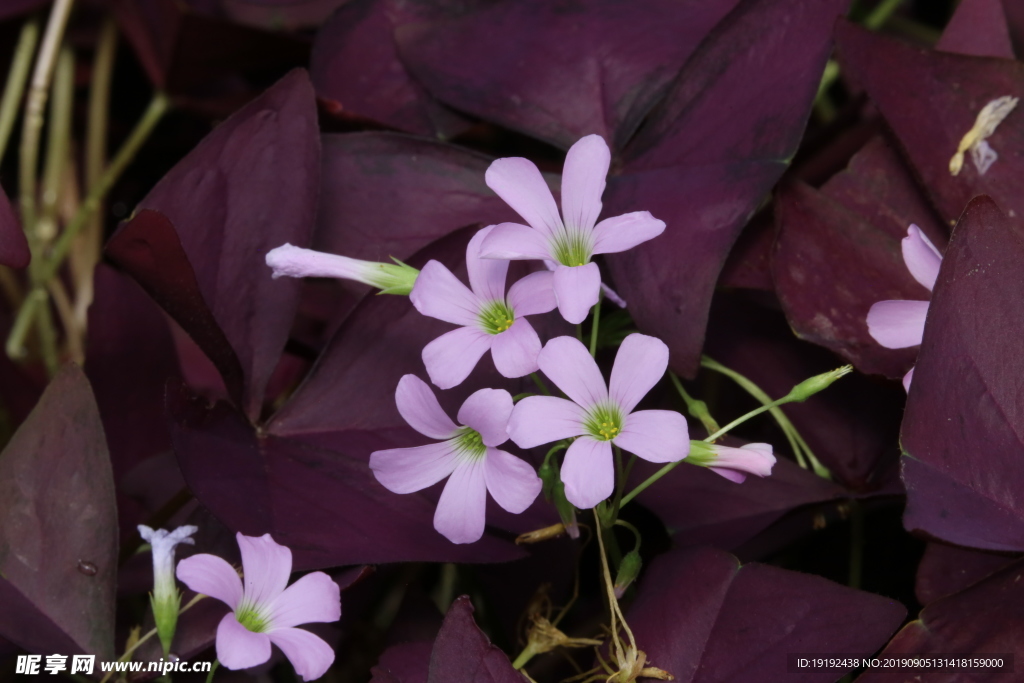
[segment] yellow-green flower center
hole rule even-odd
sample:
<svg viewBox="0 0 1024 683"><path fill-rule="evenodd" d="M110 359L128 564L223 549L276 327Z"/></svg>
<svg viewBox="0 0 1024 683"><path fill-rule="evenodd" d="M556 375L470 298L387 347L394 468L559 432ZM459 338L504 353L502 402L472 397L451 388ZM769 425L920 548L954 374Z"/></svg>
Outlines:
<svg viewBox="0 0 1024 683"><path fill-rule="evenodd" d="M623 418L618 407L611 404L602 404L594 407L590 410L584 421L584 426L589 435L598 441L609 441L620 435L623 424Z"/></svg>
<svg viewBox="0 0 1024 683"><path fill-rule="evenodd" d="M477 431L469 427L461 427L456 435L453 439L456 452L459 456L472 460L480 459L486 455L487 447L483 442L482 437Z"/></svg>
<svg viewBox="0 0 1024 683"><path fill-rule="evenodd" d="M505 301L499 300L493 300L482 307L479 313L479 321L484 330L489 334L496 335L509 329L515 321L514 311L509 307Z"/></svg>
<svg viewBox="0 0 1024 683"><path fill-rule="evenodd" d="M583 266L590 262L592 246L588 235L581 230L566 228L553 237L551 245L553 254L560 264L572 267Z"/></svg>
<svg viewBox="0 0 1024 683"><path fill-rule="evenodd" d="M243 602L235 612L236 618L241 625L252 632L261 633L265 632L269 626L269 619L253 606Z"/></svg>

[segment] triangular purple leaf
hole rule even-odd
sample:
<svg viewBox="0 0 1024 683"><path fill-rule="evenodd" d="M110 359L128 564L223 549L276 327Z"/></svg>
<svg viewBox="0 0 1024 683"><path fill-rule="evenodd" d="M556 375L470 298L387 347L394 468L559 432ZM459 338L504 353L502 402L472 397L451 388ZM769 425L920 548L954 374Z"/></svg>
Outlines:
<svg viewBox="0 0 1024 683"><path fill-rule="evenodd" d="M942 51L968 55L997 57L1015 59L1013 47L1005 14L1000 0L963 0L958 5L935 48Z"/></svg>
<svg viewBox="0 0 1024 683"><path fill-rule="evenodd" d="M915 586L915 595L922 606L965 589L1017 560L1019 556L998 554L939 543L928 543L917 570Z"/></svg>
<svg viewBox="0 0 1024 683"><path fill-rule="evenodd" d="M473 617L474 609L468 596L461 596L452 603L436 639L431 655L427 683L525 683L525 677L513 668L506 654L492 644L476 624Z"/></svg>

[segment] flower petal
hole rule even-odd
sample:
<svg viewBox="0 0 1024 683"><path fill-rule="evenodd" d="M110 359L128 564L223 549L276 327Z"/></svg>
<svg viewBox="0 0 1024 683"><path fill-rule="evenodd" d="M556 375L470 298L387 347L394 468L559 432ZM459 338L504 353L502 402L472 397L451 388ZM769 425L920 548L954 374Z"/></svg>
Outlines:
<svg viewBox="0 0 1024 683"><path fill-rule="evenodd" d="M532 466L523 460L499 449L489 448L485 459L484 470L486 487L494 499L503 509L514 514L519 514L528 508L538 496L542 488L542 482Z"/></svg>
<svg viewBox="0 0 1024 683"><path fill-rule="evenodd" d="M640 401L657 383L664 375L668 367L669 353L667 345L658 338L635 333L626 337L620 346L615 359L610 380L610 397L622 410L624 414L630 413Z"/></svg>
<svg viewBox="0 0 1024 683"><path fill-rule="evenodd" d="M520 448L529 448L580 435L585 432L583 422L585 410L572 401L560 398L547 396L532 396L521 399L515 406L509 420L508 431L511 438Z"/></svg>
<svg viewBox="0 0 1024 683"><path fill-rule="evenodd" d="M499 373L504 377L513 378L523 377L539 369L538 359L541 348L541 342L535 330L525 318L517 318L509 329L494 336L491 349L493 362Z"/></svg>
<svg viewBox="0 0 1024 683"><path fill-rule="evenodd" d="M442 335L425 346L422 352L422 359L432 382L441 389L448 389L456 386L466 379L481 358L492 345L493 336L475 327L462 327Z"/></svg>
<svg viewBox="0 0 1024 683"><path fill-rule="evenodd" d="M628 250L663 233L667 224L655 218L648 211L638 211L606 219L597 224L594 230L594 254L616 253Z"/></svg>
<svg viewBox="0 0 1024 683"><path fill-rule="evenodd" d="M600 135L593 134L581 138L569 149L564 163L562 179L562 207L563 223L570 232L575 229L588 233L592 231L602 208L601 198L604 191L610 162L610 151L604 139Z"/></svg>
<svg viewBox="0 0 1024 683"><path fill-rule="evenodd" d="M257 537L250 537L237 532L236 537L241 552L243 568L244 596L247 602L255 607L267 605L281 594L287 585L292 568L292 554L289 548L275 542L269 534Z"/></svg>
<svg viewBox="0 0 1024 683"><path fill-rule="evenodd" d="M432 260L423 267L409 296L414 306L421 314L458 325L468 326L477 324L482 300L460 281L442 263Z"/></svg>
<svg viewBox="0 0 1024 683"><path fill-rule="evenodd" d="M562 336L550 340L541 351L539 358L540 369L572 400L586 409L608 400L609 394L603 377L596 363L585 346L574 337Z"/></svg>
<svg viewBox="0 0 1024 683"><path fill-rule="evenodd" d="M311 681L322 677L334 662L335 656L334 650L321 638L305 630L294 628L282 628L271 631L267 634L271 642L278 646L291 663L297 675L305 681Z"/></svg>
<svg viewBox="0 0 1024 683"><path fill-rule="evenodd" d="M317 572L307 574L291 585L274 601L269 610L270 628L275 629L287 628L308 623L334 622L340 619L341 614L340 591L339 585L323 572Z"/></svg>
<svg viewBox="0 0 1024 683"><path fill-rule="evenodd" d="M550 243L547 237L539 231L519 224L511 223L503 223L496 226L485 238L481 247L481 254L482 258L514 260L552 259Z"/></svg>
<svg viewBox="0 0 1024 683"><path fill-rule="evenodd" d="M230 564L220 557L209 554L198 554L178 561L176 573L178 579L192 590L212 597L225 603L233 610L237 608L243 596L242 582L238 574Z"/></svg>
<svg viewBox="0 0 1024 683"><path fill-rule="evenodd" d="M531 226L545 235L550 236L562 229L562 223L552 193L540 172L534 163L524 158L504 158L493 161L485 173L485 183Z"/></svg>
<svg viewBox="0 0 1024 683"><path fill-rule="evenodd" d="M393 493L404 494L421 490L434 484L453 473L458 461L453 444L448 441L416 447L392 449L373 452L370 457L369 465L377 481Z"/></svg>
<svg viewBox="0 0 1024 683"><path fill-rule="evenodd" d="M902 379L902 383L906 392L909 393L910 386L912 382L914 370L913 366L906 374Z"/></svg>
<svg viewBox="0 0 1024 683"><path fill-rule="evenodd" d="M561 478L565 486L566 498L575 506L582 509L591 508L611 496L614 490L614 469L611 443L606 441L597 441L587 436L582 436L574 441L567 450L561 470Z"/></svg>
<svg viewBox="0 0 1024 683"><path fill-rule="evenodd" d="M708 467L708 469L728 480L738 484L743 483L746 479L746 475L740 472L726 468L714 467Z"/></svg>
<svg viewBox="0 0 1024 683"><path fill-rule="evenodd" d="M530 274L517 281L510 287L507 297L507 302L517 317L549 312L555 309L557 304L554 294L553 283L553 273L549 271L539 271Z"/></svg>
<svg viewBox="0 0 1024 683"><path fill-rule="evenodd" d="M933 290L942 261L942 255L915 223L908 227L908 236L902 240L902 252L905 263L912 276L929 291Z"/></svg>
<svg viewBox="0 0 1024 683"><path fill-rule="evenodd" d="M878 343L887 348L904 348L921 344L929 302L923 301L890 300L875 303L869 311L867 318L869 333Z"/></svg>
<svg viewBox="0 0 1024 683"><path fill-rule="evenodd" d="M478 231L470 241L467 247L466 260L469 280L472 291L484 301L505 300L505 285L509 262L505 260L482 258L481 248L484 240L493 230L497 226L488 226Z"/></svg>
<svg viewBox="0 0 1024 683"><path fill-rule="evenodd" d="M512 396L506 391L498 389L482 389L475 392L467 398L460 408L458 415L459 422L477 431L481 436L485 446L497 446L508 440L507 425L513 406Z"/></svg>
<svg viewBox="0 0 1024 683"><path fill-rule="evenodd" d="M366 282L373 267L372 263L338 255L298 247L286 243L267 252L264 261L273 270L272 277L276 279L283 276L300 278L305 277L328 277Z"/></svg>
<svg viewBox="0 0 1024 683"><path fill-rule="evenodd" d="M217 628L216 643L217 658L224 667L234 670L250 668L264 663L269 660L271 653L271 641L267 634L250 631L239 623L233 611L232 612L223 617Z"/></svg>
<svg viewBox="0 0 1024 683"><path fill-rule="evenodd" d="M661 463L675 462L688 456L690 446L687 423L684 417L678 412L662 410L645 410L632 413L627 416L621 432L613 441L618 446L650 462Z"/></svg>
<svg viewBox="0 0 1024 683"><path fill-rule="evenodd" d="M771 471L776 462L771 445L766 443L748 443L739 448L715 445L710 448L718 455L712 467L716 470L725 469L746 474L753 474L760 477L766 477L771 475Z"/></svg>
<svg viewBox="0 0 1024 683"><path fill-rule="evenodd" d="M601 282L600 272L596 263L589 263L584 265L571 267L562 265L555 269L553 282L555 294L559 312L565 320L573 324L579 324L584 320L592 307L598 302Z"/></svg>
<svg viewBox="0 0 1024 683"><path fill-rule="evenodd" d="M475 542L482 537L485 524L486 496L486 486L484 474L484 459L468 462L464 462L453 472L440 497L434 518L434 528L452 542L458 544Z"/></svg>
<svg viewBox="0 0 1024 683"><path fill-rule="evenodd" d="M414 375L408 374L400 379L396 391L396 404L399 412L408 424L419 433L435 439L447 439L452 437L458 428L441 407L432 389L422 380Z"/></svg>

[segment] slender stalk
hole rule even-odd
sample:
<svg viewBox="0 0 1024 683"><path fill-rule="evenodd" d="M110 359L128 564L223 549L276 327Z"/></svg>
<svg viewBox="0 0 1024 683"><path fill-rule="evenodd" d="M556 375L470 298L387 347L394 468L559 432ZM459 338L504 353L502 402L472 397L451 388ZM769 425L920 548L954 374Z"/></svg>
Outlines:
<svg viewBox="0 0 1024 683"><path fill-rule="evenodd" d="M169 106L169 99L162 93L158 92L154 96L145 113L104 172L95 187L91 188L87 197L54 245L52 251L41 272L44 280L52 278L68 254L75 238L84 227L89 219L99 207L103 198L117 180L146 140Z"/></svg>
<svg viewBox="0 0 1024 683"><path fill-rule="evenodd" d="M669 371L668 374L671 381L678 392L686 404L690 415L700 421L708 433L713 433L719 429L719 425L710 414L705 402L691 397L685 390L680 380L673 372Z"/></svg>
<svg viewBox="0 0 1024 683"><path fill-rule="evenodd" d="M38 289L33 289L26 297L16 316L7 340L5 349L8 357L15 361L26 357L25 341L32 324L35 320L39 307L47 305L47 296L45 291Z"/></svg>
<svg viewBox="0 0 1024 683"><path fill-rule="evenodd" d="M593 317L589 350L592 357L596 356L599 326L601 306L601 291L599 290L598 302L594 305L592 313Z"/></svg>
<svg viewBox="0 0 1024 683"><path fill-rule="evenodd" d="M36 178L41 132L43 127L46 102L59 48L74 0L55 0L34 68L27 97L20 150L20 169L19 178L21 214L23 225L31 239L35 232L36 208Z"/></svg>
<svg viewBox="0 0 1024 683"><path fill-rule="evenodd" d="M888 19L895 11L902 4L903 0L882 0L864 20L863 25L870 30L877 30L883 27Z"/></svg>
<svg viewBox="0 0 1024 683"><path fill-rule="evenodd" d="M37 310L37 321L40 343L40 350L45 366L50 377L55 376L59 368L57 333L46 290L41 290L45 301Z"/></svg>
<svg viewBox="0 0 1024 683"><path fill-rule="evenodd" d="M549 390L546 384L540 377L536 371L530 374L531 378L544 395L549 396L551 395Z"/></svg>
<svg viewBox="0 0 1024 683"><path fill-rule="evenodd" d="M7 147L22 100L32 63L32 59L39 37L39 20L33 19L26 22L23 26L18 40L0 104L0 161L2 159Z"/></svg>
<svg viewBox="0 0 1024 683"><path fill-rule="evenodd" d="M45 245L57 235L57 208L61 193L63 172L70 155L69 150L74 100L74 56L70 47L65 45L60 51L53 80L46 157L44 165L42 188L36 230L40 241Z"/></svg>
<svg viewBox="0 0 1024 683"><path fill-rule="evenodd" d="M68 355L75 363L84 364L84 341L79 330L71 300L61 279L53 278L47 284L48 291L52 299L65 334Z"/></svg>
<svg viewBox="0 0 1024 683"><path fill-rule="evenodd" d="M206 679L206 683L211 683L213 679L214 673L220 665L219 659L215 659L212 666L210 671Z"/></svg>

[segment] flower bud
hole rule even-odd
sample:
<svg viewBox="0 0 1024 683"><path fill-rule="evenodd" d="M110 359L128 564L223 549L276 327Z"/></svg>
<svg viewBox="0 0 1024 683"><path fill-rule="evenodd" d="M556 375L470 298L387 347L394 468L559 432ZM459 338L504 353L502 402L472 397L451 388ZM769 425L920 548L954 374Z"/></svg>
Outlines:
<svg viewBox="0 0 1024 683"><path fill-rule="evenodd" d="M273 270L273 277L329 277L357 281L380 289L382 294L408 295L411 291L420 271L393 258L394 263L386 263L360 260L298 247L286 243L266 253L266 262Z"/></svg>
<svg viewBox="0 0 1024 683"><path fill-rule="evenodd" d="M616 599L621 599L629 586L637 577L642 567L642 561L638 551L634 549L628 553L623 557L619 567L613 587Z"/></svg>
<svg viewBox="0 0 1024 683"><path fill-rule="evenodd" d="M162 529L154 530L144 525L139 525L138 529L143 539L151 544L153 562L154 588L151 594L151 604L158 633L165 656L169 653L175 632L180 603L180 595L175 582L174 553L176 545L183 543L190 544L195 542L189 537L198 530L196 526L181 526L171 532Z"/></svg>
<svg viewBox="0 0 1024 683"><path fill-rule="evenodd" d="M787 402L803 402L815 394L823 390L840 378L852 372L852 365L846 365L835 370L812 377L796 385L786 397Z"/></svg>
<svg viewBox="0 0 1024 683"><path fill-rule="evenodd" d="M690 451L685 461L691 464L708 468L735 483L742 483L748 473L763 477L769 476L776 461L770 444L762 443L750 443L737 448L691 440Z"/></svg>

